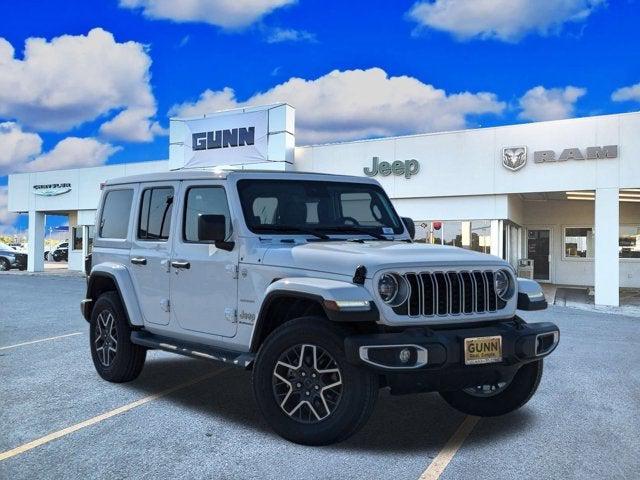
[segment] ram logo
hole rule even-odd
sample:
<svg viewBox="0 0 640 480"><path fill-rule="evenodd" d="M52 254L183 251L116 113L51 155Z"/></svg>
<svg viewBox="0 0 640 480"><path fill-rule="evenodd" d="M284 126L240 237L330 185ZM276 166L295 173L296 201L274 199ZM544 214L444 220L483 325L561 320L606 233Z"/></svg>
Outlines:
<svg viewBox="0 0 640 480"><path fill-rule="evenodd" d="M503 148L502 153L502 163L504 167L512 171L516 171L522 168L526 164L527 158L527 146L521 146L519 147L515 147Z"/></svg>

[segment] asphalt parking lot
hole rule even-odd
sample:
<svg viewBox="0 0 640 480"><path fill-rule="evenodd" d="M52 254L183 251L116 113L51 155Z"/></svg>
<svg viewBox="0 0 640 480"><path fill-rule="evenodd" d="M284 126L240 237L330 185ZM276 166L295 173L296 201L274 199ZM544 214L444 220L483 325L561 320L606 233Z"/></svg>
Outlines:
<svg viewBox="0 0 640 480"><path fill-rule="evenodd" d="M251 394L249 373L202 361L150 351L143 374L133 383L117 385L100 380L90 360L87 325L77 307L83 295L84 279L74 276L30 275L2 275L0 279L0 453L14 451L10 457L0 460L0 478L98 478L333 479L419 479L466 418L446 405L435 393L395 398L382 391L372 418L363 430L345 443L319 448L293 445L272 433L258 413ZM546 362L544 376L536 396L521 410L500 418L479 420L441 475L442 479L479 478L504 479L612 478L639 479L640 470L640 318L594 313L554 306L546 311L525 315L531 321L554 320L561 328L561 344ZM22 451L19 447L41 439L43 444ZM74 426L55 439L47 435Z"/></svg>

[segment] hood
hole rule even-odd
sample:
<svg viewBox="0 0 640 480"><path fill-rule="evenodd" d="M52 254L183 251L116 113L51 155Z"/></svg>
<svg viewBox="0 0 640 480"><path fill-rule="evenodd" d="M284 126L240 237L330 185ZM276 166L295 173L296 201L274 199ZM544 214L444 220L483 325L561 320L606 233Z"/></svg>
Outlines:
<svg viewBox="0 0 640 480"><path fill-rule="evenodd" d="M363 265L367 268L367 276L371 277L378 270L390 268L445 266L495 266L500 265L510 268L509 264L498 257L456 247L418 243L375 241L367 241L363 243L342 241L333 241L329 242L312 242L293 245L274 245L269 247L263 256L263 265L282 266L353 276L356 266Z"/></svg>

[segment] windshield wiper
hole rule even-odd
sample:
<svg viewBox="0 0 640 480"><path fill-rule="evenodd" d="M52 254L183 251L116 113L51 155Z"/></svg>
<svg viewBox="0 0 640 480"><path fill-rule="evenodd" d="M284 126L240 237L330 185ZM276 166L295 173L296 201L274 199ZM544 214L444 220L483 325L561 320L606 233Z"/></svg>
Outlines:
<svg viewBox="0 0 640 480"><path fill-rule="evenodd" d="M267 232L271 231L281 233L289 233L293 232L306 234L314 236L323 240L330 240L330 237L313 229L304 228L296 226L280 225L259 225L251 227L255 231Z"/></svg>
<svg viewBox="0 0 640 480"><path fill-rule="evenodd" d="M375 232L362 228L355 226L343 225L345 226L336 226L322 227L322 230L331 232L350 233L358 233L368 235L379 240L391 240L382 234Z"/></svg>

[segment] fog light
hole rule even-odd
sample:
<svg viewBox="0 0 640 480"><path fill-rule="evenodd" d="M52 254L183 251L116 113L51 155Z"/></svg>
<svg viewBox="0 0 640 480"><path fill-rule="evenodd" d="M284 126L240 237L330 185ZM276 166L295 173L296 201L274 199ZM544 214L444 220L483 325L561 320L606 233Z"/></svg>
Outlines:
<svg viewBox="0 0 640 480"><path fill-rule="evenodd" d="M399 355L399 359L401 363L405 364L410 360L411 356L411 351L407 348L405 348L400 351Z"/></svg>

